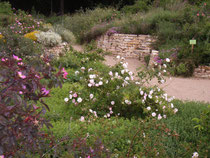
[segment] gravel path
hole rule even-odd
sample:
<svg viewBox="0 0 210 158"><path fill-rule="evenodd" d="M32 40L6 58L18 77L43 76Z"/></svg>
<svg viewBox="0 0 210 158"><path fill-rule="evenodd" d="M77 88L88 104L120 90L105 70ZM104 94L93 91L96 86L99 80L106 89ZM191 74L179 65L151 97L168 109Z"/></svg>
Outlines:
<svg viewBox="0 0 210 158"><path fill-rule="evenodd" d="M191 101L197 101L206 102L210 103L210 80L208 79L187 78L186 78L170 77L172 78L167 78L167 82L159 86L164 89L169 96L173 96L178 99L186 101L186 100ZM138 59L132 58L126 58L125 60L128 64L128 69L133 72L135 73L137 72L136 69L140 67L144 66ZM109 55L105 56L105 61L104 63L110 66L112 66L116 64L117 62L116 57L112 55ZM83 50L82 46L78 45L74 45L73 48L78 51L83 51ZM150 84L152 85L157 84L157 81L156 80L152 80Z"/></svg>
<svg viewBox="0 0 210 158"><path fill-rule="evenodd" d="M182 100L195 101L209 102L210 104L210 80L206 79L188 78L184 78L173 77L165 79L168 80L163 84L159 86L164 89L169 96L173 96L178 99ZM128 69L133 72L135 73L137 72L136 69L143 66L143 64L137 59L130 58L126 58L125 60L128 64ZM116 57L114 56L105 56L105 64L112 66L116 64L117 62ZM153 85L157 84L157 80L152 80L150 84Z"/></svg>

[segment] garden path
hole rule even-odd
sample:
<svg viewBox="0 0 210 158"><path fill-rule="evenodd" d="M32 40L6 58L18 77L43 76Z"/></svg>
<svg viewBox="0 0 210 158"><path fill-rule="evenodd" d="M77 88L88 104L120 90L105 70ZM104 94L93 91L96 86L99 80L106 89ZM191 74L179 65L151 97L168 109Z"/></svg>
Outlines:
<svg viewBox="0 0 210 158"><path fill-rule="evenodd" d="M166 83L165 83L159 86L164 89L169 96L173 96L177 99L184 100L193 101L197 101L206 102L210 103L210 81L209 79L205 79L193 78L194 77L188 78L172 77L166 79ZM144 66L142 62L137 59L133 58L125 58L125 60L128 64L128 69L134 73L138 72L137 71L136 69L142 66ZM117 63L116 56L112 55L109 55L105 56L105 61L104 63L110 66L112 66L116 64ZM82 49L83 48L78 45L72 47L77 51L81 51ZM150 84L152 85L157 84L157 80L152 80Z"/></svg>

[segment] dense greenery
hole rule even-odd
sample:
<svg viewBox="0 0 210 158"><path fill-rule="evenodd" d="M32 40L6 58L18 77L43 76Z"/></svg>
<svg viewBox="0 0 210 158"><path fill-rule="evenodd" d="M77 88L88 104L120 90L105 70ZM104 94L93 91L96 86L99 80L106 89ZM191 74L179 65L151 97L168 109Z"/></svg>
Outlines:
<svg viewBox="0 0 210 158"><path fill-rule="evenodd" d="M158 37L158 40L154 43L153 47L160 51L160 57L164 58L168 57L173 58L173 62L171 66L171 73L174 75L190 76L194 73L194 68L200 65L209 65L210 61L209 46L209 41L210 29L208 11L210 7L209 1L202 1L196 2L190 1L188 2L180 0L176 1L156 1L152 2L148 0L141 1L139 0L133 5L129 6L125 6L120 10L116 10L112 8L97 8L93 10L80 11L70 16L65 16L57 23L63 23L63 27L73 32L79 43L88 42L105 33L114 27L117 33L150 34ZM197 43L192 52L192 47L188 41L192 39L196 39Z"/></svg>

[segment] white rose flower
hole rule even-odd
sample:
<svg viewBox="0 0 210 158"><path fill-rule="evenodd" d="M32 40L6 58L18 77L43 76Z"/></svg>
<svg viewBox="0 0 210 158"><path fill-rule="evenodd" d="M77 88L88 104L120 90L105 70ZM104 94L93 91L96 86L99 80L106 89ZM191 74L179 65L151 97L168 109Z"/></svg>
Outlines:
<svg viewBox="0 0 210 158"><path fill-rule="evenodd" d="M92 85L93 84L95 83L94 80L94 79L90 79L89 81Z"/></svg>
<svg viewBox="0 0 210 158"><path fill-rule="evenodd" d="M77 100L78 103L81 103L82 102L82 98L80 96Z"/></svg>
<svg viewBox="0 0 210 158"><path fill-rule="evenodd" d="M128 77L125 78L126 81L131 79Z"/></svg>
<svg viewBox="0 0 210 158"><path fill-rule="evenodd" d="M127 64L125 62L123 65L124 70L125 69L127 68Z"/></svg>
<svg viewBox="0 0 210 158"><path fill-rule="evenodd" d="M121 70L121 74L124 74L125 70Z"/></svg>
<svg viewBox="0 0 210 158"><path fill-rule="evenodd" d="M103 85L103 82L101 81L100 80L98 84L100 85Z"/></svg>
<svg viewBox="0 0 210 158"><path fill-rule="evenodd" d="M81 67L81 70L85 70L85 67Z"/></svg>
<svg viewBox="0 0 210 158"><path fill-rule="evenodd" d="M168 66L166 64L162 64L164 65L162 66L166 68Z"/></svg>
<svg viewBox="0 0 210 158"><path fill-rule="evenodd" d="M172 102L171 104L171 108L174 108L174 106Z"/></svg>
<svg viewBox="0 0 210 158"><path fill-rule="evenodd" d="M72 99L72 95L70 93L69 98Z"/></svg>
<svg viewBox="0 0 210 158"><path fill-rule="evenodd" d="M90 94L90 99L91 99L95 96L93 94Z"/></svg>
<svg viewBox="0 0 210 158"><path fill-rule="evenodd" d="M151 109L151 107L147 107L147 110L150 111Z"/></svg>
<svg viewBox="0 0 210 158"><path fill-rule="evenodd" d="M111 101L111 105L114 105L115 103L115 101Z"/></svg>
<svg viewBox="0 0 210 158"><path fill-rule="evenodd" d="M81 116L80 121L82 122L86 121L85 120L84 116Z"/></svg>
<svg viewBox="0 0 210 158"><path fill-rule="evenodd" d="M194 152L192 158L198 158L199 154L196 152Z"/></svg>
<svg viewBox="0 0 210 158"><path fill-rule="evenodd" d="M89 82L88 87L92 87L92 84L90 83Z"/></svg>
<svg viewBox="0 0 210 158"><path fill-rule="evenodd" d="M65 98L64 101L67 102L69 101L69 98Z"/></svg>
<svg viewBox="0 0 210 158"><path fill-rule="evenodd" d="M79 71L75 71L75 75L78 75L79 73Z"/></svg>
<svg viewBox="0 0 210 158"><path fill-rule="evenodd" d="M129 105L131 104L131 101L127 100L125 100L125 103Z"/></svg>
<svg viewBox="0 0 210 158"><path fill-rule="evenodd" d="M133 74L133 72L130 71L129 74L131 77Z"/></svg>
<svg viewBox="0 0 210 158"><path fill-rule="evenodd" d="M143 95L145 93L142 91L140 91L140 94Z"/></svg>
<svg viewBox="0 0 210 158"><path fill-rule="evenodd" d="M152 116L155 117L156 115L155 111L154 113L153 111Z"/></svg>
<svg viewBox="0 0 210 158"><path fill-rule="evenodd" d="M158 115L158 120L161 120L162 118L162 117L159 113Z"/></svg>
<svg viewBox="0 0 210 158"><path fill-rule="evenodd" d="M168 58L166 58L166 62L170 62L170 59Z"/></svg>
<svg viewBox="0 0 210 158"><path fill-rule="evenodd" d="M109 73L110 76L113 76L113 74L111 70Z"/></svg>
<svg viewBox="0 0 210 158"><path fill-rule="evenodd" d="M174 110L174 113L177 113L178 111L178 109L176 107Z"/></svg>
<svg viewBox="0 0 210 158"><path fill-rule="evenodd" d="M165 80L161 79L163 80L159 81L163 84L164 82L165 84Z"/></svg>
<svg viewBox="0 0 210 158"><path fill-rule="evenodd" d="M119 55L115 58L120 59L120 56Z"/></svg>
<svg viewBox="0 0 210 158"><path fill-rule="evenodd" d="M93 110L91 109L88 110L90 111L88 112L93 113Z"/></svg>

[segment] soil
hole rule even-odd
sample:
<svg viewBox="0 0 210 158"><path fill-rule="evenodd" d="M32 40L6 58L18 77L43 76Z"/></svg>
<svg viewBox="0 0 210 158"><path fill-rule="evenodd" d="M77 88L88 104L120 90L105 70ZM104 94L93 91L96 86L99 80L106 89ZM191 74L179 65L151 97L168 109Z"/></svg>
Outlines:
<svg viewBox="0 0 210 158"><path fill-rule="evenodd" d="M195 101L206 102L210 103L210 81L209 79L205 79L193 78L194 77L188 78L172 77L166 79L166 83L159 85L160 87L164 89L169 96L173 96L177 99L179 99L185 101ZM128 64L128 68L131 72L132 71L135 75L137 71L136 69L145 65L142 62L137 59L133 58L125 58L125 60ZM109 55L105 56L105 61L104 63L110 66L112 66L116 64L117 63L116 56L112 55ZM77 45L72 47L77 51L81 51L83 50L81 46ZM152 80L150 84L153 85L157 84L157 80Z"/></svg>

